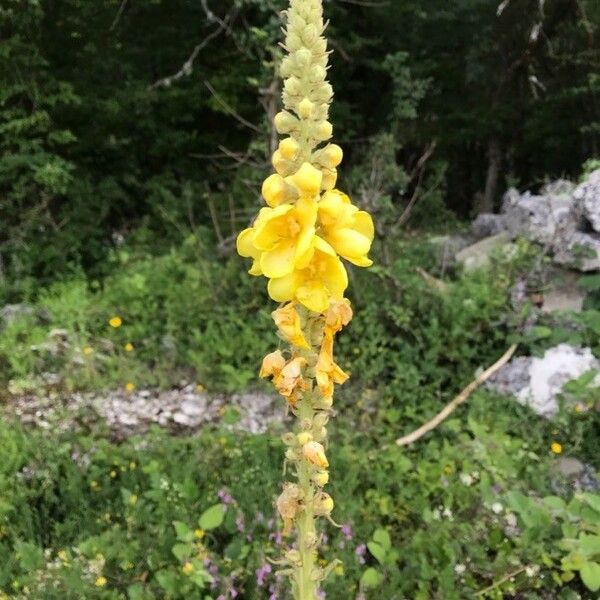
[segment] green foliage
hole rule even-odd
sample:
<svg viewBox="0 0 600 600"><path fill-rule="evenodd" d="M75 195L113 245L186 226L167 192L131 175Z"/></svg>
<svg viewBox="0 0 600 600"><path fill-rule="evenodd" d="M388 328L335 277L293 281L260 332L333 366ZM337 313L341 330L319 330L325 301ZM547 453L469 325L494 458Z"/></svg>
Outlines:
<svg viewBox="0 0 600 600"><path fill-rule="evenodd" d="M0 590L15 598L94 598L125 599L199 596L213 599L233 587L244 597L258 598L283 589L267 559L277 560L282 550L274 509L264 500L277 494L282 446L272 435L246 435L224 429L206 430L192 438L177 438L160 431L115 446L93 432L23 432L12 424L0 424L0 481L3 491L0 513ZM552 425L535 433L526 410L480 392L462 412L415 446L403 450L394 444L395 431L389 427L364 429L359 418L365 407L349 406L339 421L330 450L333 478L331 493L336 500L335 518L344 522L343 530L330 529L323 558L343 561L325 585L328 599L339 600L364 592L367 598L392 598L399 593L411 598L462 598L491 587L482 597L499 598L517 592L530 598L561 597L593 588L598 534L598 494L552 496L549 445ZM566 451L577 445L567 432L562 439ZM588 420L586 436L593 432L594 422Z"/></svg>

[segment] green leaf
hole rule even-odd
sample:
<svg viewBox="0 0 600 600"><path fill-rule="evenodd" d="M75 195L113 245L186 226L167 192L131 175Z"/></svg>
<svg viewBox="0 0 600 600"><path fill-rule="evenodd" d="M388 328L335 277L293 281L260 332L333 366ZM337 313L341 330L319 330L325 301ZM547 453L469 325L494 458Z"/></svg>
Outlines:
<svg viewBox="0 0 600 600"><path fill-rule="evenodd" d="M369 588L376 588L382 583L383 577L376 569L372 568L368 568L361 577L360 582L362 587Z"/></svg>
<svg viewBox="0 0 600 600"><path fill-rule="evenodd" d="M173 521L174 528L175 528L178 539L184 542L190 542L194 540L194 535L188 525L180 521Z"/></svg>
<svg viewBox="0 0 600 600"><path fill-rule="evenodd" d="M177 543L172 548L172 552L178 560L182 561L190 556L193 552L194 548L192 544L182 543Z"/></svg>
<svg viewBox="0 0 600 600"><path fill-rule="evenodd" d="M600 554L600 535L590 535L582 534L579 540L579 547L583 553L590 557Z"/></svg>
<svg viewBox="0 0 600 600"><path fill-rule="evenodd" d="M385 551L389 550L391 547L391 539L389 533L384 529L377 529L373 535L373 541L378 543Z"/></svg>
<svg viewBox="0 0 600 600"><path fill-rule="evenodd" d="M379 563L383 565L385 562L386 552L382 546L375 542L372 541L367 544L367 546L371 554L376 558Z"/></svg>
<svg viewBox="0 0 600 600"><path fill-rule="evenodd" d="M222 504L216 504L205 511L200 517L198 523L200 528L208 531L219 527L223 522L226 509L226 506Z"/></svg>
<svg viewBox="0 0 600 600"><path fill-rule="evenodd" d="M156 578L161 587L170 595L174 596L179 594L180 588L177 574L174 571L165 569L157 572L156 574Z"/></svg>
<svg viewBox="0 0 600 600"><path fill-rule="evenodd" d="M584 493L582 496L583 500L592 508L596 511L600 513L600 494Z"/></svg>
<svg viewBox="0 0 600 600"><path fill-rule="evenodd" d="M565 501L561 498L557 496L548 496L543 499L544 504L553 510L562 511L566 509L566 505Z"/></svg>
<svg viewBox="0 0 600 600"><path fill-rule="evenodd" d="M581 578L586 587L593 592L597 591L600 587L600 564L593 562L586 562L581 566L580 573Z"/></svg>

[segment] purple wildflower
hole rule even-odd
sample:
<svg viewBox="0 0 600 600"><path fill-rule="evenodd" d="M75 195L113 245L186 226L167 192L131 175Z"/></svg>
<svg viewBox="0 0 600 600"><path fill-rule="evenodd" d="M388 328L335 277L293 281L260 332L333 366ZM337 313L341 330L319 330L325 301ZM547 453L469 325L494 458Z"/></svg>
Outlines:
<svg viewBox="0 0 600 600"><path fill-rule="evenodd" d="M342 534L344 535L347 540L353 540L352 527L350 523L342 525L341 530Z"/></svg>
<svg viewBox="0 0 600 600"><path fill-rule="evenodd" d="M256 580L257 586L262 587L265 585L267 576L272 572L272 568L270 564L267 563L255 571L256 576Z"/></svg>
<svg viewBox="0 0 600 600"><path fill-rule="evenodd" d="M222 503L226 505L229 505L233 504L234 500L230 493L229 493L227 489L223 488L221 488L218 492L218 496Z"/></svg>
<svg viewBox="0 0 600 600"><path fill-rule="evenodd" d="M358 559L358 562L362 565L366 563L366 561L364 557L366 553L367 548L365 544L361 544L356 547L355 552L356 555Z"/></svg>

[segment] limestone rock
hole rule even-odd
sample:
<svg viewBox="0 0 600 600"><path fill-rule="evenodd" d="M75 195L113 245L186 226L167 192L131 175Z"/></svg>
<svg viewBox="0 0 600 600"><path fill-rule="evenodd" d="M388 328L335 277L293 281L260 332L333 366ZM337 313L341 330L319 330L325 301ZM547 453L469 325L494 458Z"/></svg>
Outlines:
<svg viewBox="0 0 600 600"><path fill-rule="evenodd" d="M504 212L506 227L512 238L523 237L538 243L551 245L568 234L576 231L579 220L574 201L570 195L557 195L535 196L527 192L521 196L511 195L504 204Z"/></svg>
<svg viewBox="0 0 600 600"><path fill-rule="evenodd" d="M513 395L520 404L528 406L537 414L548 418L554 416L559 410L558 398L565 384L589 371L600 368L600 363L593 355L590 348L579 348L566 344L561 344L546 351L543 357L521 357L514 359L488 381L487 387L500 393Z"/></svg>
<svg viewBox="0 0 600 600"><path fill-rule="evenodd" d="M600 234L592 234L575 231L565 236L553 245L554 251L554 261L556 264L563 265L585 272L600 270Z"/></svg>
<svg viewBox="0 0 600 600"><path fill-rule="evenodd" d="M584 217L588 220L595 232L600 232L600 168L590 174L585 182L581 184L574 190L573 195L576 201L580 204Z"/></svg>
<svg viewBox="0 0 600 600"><path fill-rule="evenodd" d="M505 215L486 213L481 213L472 224L471 228L474 235L478 240L504 232L507 228Z"/></svg>
<svg viewBox="0 0 600 600"><path fill-rule="evenodd" d="M469 271L488 266L493 254L502 251L509 253L514 249L509 236L505 231L494 236L489 237L479 241L461 250L456 256L456 261L463 265L465 271Z"/></svg>

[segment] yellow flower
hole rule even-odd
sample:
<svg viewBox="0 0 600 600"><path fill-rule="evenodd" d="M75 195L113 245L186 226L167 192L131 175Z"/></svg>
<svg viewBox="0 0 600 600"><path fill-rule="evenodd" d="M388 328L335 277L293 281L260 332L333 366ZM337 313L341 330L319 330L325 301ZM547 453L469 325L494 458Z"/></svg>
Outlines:
<svg viewBox="0 0 600 600"><path fill-rule="evenodd" d="M333 190L325 193L319 203L318 216L318 235L327 241L339 255L357 266L366 267L371 266L372 262L367 256L374 237L374 225L371 217L366 211L361 211L352 204L348 196L337 190Z"/></svg>
<svg viewBox="0 0 600 600"><path fill-rule="evenodd" d="M132 343L128 342L129 343L125 344L124 348L126 352L133 352L134 350L134 346Z"/></svg>
<svg viewBox="0 0 600 600"><path fill-rule="evenodd" d="M205 389L206 389L204 385L200 383L199 382L196 386L196 391L201 392L205 391Z"/></svg>
<svg viewBox="0 0 600 600"><path fill-rule="evenodd" d="M325 516L329 515L332 511L334 507L334 502L330 495L325 492L319 492L316 496L314 500L313 509L315 514L319 516Z"/></svg>
<svg viewBox="0 0 600 600"><path fill-rule="evenodd" d="M273 278L269 281L268 288L269 294L272 299L281 302L296 300L314 312L321 313L327 310L331 298L341 300L348 285L347 272L331 246L316 236L314 243L314 249L311 260L306 267L279 278Z"/></svg>
<svg viewBox="0 0 600 600"><path fill-rule="evenodd" d="M272 315L276 325L282 338L300 348L308 349L310 347L306 339L302 330L302 325L300 317L294 303L288 303L283 307L274 311Z"/></svg>
<svg viewBox="0 0 600 600"><path fill-rule="evenodd" d="M284 524L282 533L285 537L291 532L293 521L302 510L301 501L304 495L304 493L298 485L294 484L286 483L282 493L281 493L276 502L277 509L281 516Z"/></svg>
<svg viewBox="0 0 600 600"><path fill-rule="evenodd" d="M353 313L349 299L344 298L339 301L335 301L331 303L326 315L326 325L331 332L337 333L351 321Z"/></svg>
<svg viewBox="0 0 600 600"><path fill-rule="evenodd" d="M311 441L303 446L302 451L304 458L321 469L326 469L329 465L323 445L315 441Z"/></svg>
<svg viewBox="0 0 600 600"><path fill-rule="evenodd" d="M268 278L281 277L290 274L296 268L304 268L310 260L312 253L312 245L315 232L317 205L315 201L302 199L295 205L285 204L262 213L255 225L252 243L255 248L260 251L260 270Z"/></svg>
<svg viewBox="0 0 600 600"><path fill-rule="evenodd" d="M113 470L110 473L110 477L112 478L116 478L117 474L117 471Z"/></svg>
<svg viewBox="0 0 600 600"><path fill-rule="evenodd" d="M345 571L343 565L339 564L337 564L334 570L336 575L341 577L342 576L343 576Z"/></svg>
<svg viewBox="0 0 600 600"><path fill-rule="evenodd" d="M278 375L284 367L286 363L286 361L281 352L278 350L267 355L263 360L262 366L260 371L259 376L264 378Z"/></svg>
<svg viewBox="0 0 600 600"><path fill-rule="evenodd" d="M126 391L130 393L134 391L136 386L135 385L134 383L130 382L128 382L125 386Z"/></svg>
<svg viewBox="0 0 600 600"><path fill-rule="evenodd" d="M298 195L293 186L286 182L282 176L278 174L272 174L263 182L262 189L262 195L269 207L276 207L284 203L294 201Z"/></svg>
<svg viewBox="0 0 600 600"><path fill-rule="evenodd" d="M303 446L311 441L312 441L313 437L311 433L306 431L300 432L302 433L297 434L297 440L299 445Z"/></svg>
<svg viewBox="0 0 600 600"><path fill-rule="evenodd" d="M194 534L197 539L203 539L205 536L205 532L203 529L199 528L194 531Z"/></svg>
<svg viewBox="0 0 600 600"><path fill-rule="evenodd" d="M59 559L63 562L67 562L68 558L68 556L65 550L60 550L57 555Z"/></svg>
<svg viewBox="0 0 600 600"><path fill-rule="evenodd" d="M323 175L321 171L306 161L300 168L290 179L300 194L301 197L313 197L320 193Z"/></svg>
<svg viewBox="0 0 600 600"><path fill-rule="evenodd" d="M316 485L320 487L322 487L326 485L329 481L329 473L326 471L319 471L313 475L313 480Z"/></svg>
<svg viewBox="0 0 600 600"><path fill-rule="evenodd" d="M106 586L107 582L107 581L106 577L102 576L101 576L96 579L95 584L96 587L102 587Z"/></svg>
<svg viewBox="0 0 600 600"><path fill-rule="evenodd" d="M136 505L138 501L138 496L134 494L132 494L129 498L128 503L132 506Z"/></svg>
<svg viewBox="0 0 600 600"><path fill-rule="evenodd" d="M275 351L264 358L260 372L260 377L272 377L274 385L280 394L287 398L292 407L296 405L299 393L303 391L306 386L302 376L302 370L306 364L306 360L302 357L295 357L286 362L280 351Z"/></svg>
<svg viewBox="0 0 600 600"><path fill-rule="evenodd" d="M123 322L120 316L113 316L109 321L109 325L114 328L120 328Z"/></svg>
<svg viewBox="0 0 600 600"><path fill-rule="evenodd" d="M93 490L95 490L99 488L99 485L97 481L94 480L90 482L90 488Z"/></svg>
<svg viewBox="0 0 600 600"><path fill-rule="evenodd" d="M129 463L129 466L130 470L134 470L138 467L137 466L136 462L133 462L133 461Z"/></svg>
<svg viewBox="0 0 600 600"><path fill-rule="evenodd" d="M316 367L316 380L323 397L328 399L332 398L334 390L334 384L343 384L350 377L335 362L333 358L333 344L334 338L332 332L326 329L323 340Z"/></svg>
<svg viewBox="0 0 600 600"><path fill-rule="evenodd" d="M551 450L554 454L561 454L563 449L561 444L555 441L555 442L552 443L550 448Z"/></svg>
<svg viewBox="0 0 600 600"><path fill-rule="evenodd" d="M93 352L93 348L90 346L85 346L83 349L83 354L86 355L91 355Z"/></svg>
<svg viewBox="0 0 600 600"><path fill-rule="evenodd" d="M182 567L182 571L185 575L189 575L194 572L194 567L192 563L188 561Z"/></svg>

